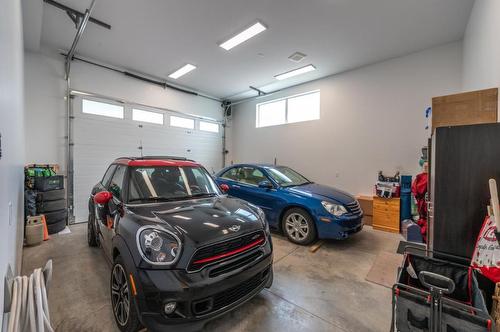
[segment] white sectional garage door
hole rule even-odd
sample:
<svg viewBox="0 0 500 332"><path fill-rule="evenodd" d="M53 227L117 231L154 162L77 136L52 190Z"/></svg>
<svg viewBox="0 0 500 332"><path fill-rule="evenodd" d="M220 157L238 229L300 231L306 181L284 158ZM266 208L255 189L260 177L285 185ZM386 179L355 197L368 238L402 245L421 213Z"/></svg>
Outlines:
<svg viewBox="0 0 500 332"><path fill-rule="evenodd" d="M218 125L219 133L199 130L200 124L204 127L217 128L213 122L197 119L188 116L142 107L140 109L163 114L164 124L158 124L136 121L132 120L132 110L139 107L88 98L83 99L78 96L73 99L73 154L74 208L75 222L86 222L88 215L88 199L92 187L99 182L110 163L118 157L131 156L141 156L141 146L143 156L175 156L184 157L198 161L211 173L219 170L222 166L222 128ZM194 129L190 129L170 126L170 116L180 117L194 120ZM84 113L82 106L84 100L98 101L91 110L94 114ZM123 109L123 118L118 118L120 109ZM113 117L95 114L100 112L117 117ZM103 105L99 108L101 102L112 106Z"/></svg>

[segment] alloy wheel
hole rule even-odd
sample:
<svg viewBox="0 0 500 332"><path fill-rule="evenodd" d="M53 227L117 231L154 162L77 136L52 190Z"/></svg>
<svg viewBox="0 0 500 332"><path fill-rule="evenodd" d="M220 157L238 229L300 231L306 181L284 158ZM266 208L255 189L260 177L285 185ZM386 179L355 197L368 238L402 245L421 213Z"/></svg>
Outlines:
<svg viewBox="0 0 500 332"><path fill-rule="evenodd" d="M285 227L287 232L290 237L299 242L306 238L309 232L309 227L306 218L302 215L298 213L291 213L287 218L285 222Z"/></svg>
<svg viewBox="0 0 500 332"><path fill-rule="evenodd" d="M128 286L126 274L123 268L120 264L116 264L113 269L112 276L111 285L111 289L112 303L114 314L118 323L122 326L126 325L129 317L130 307L130 294Z"/></svg>

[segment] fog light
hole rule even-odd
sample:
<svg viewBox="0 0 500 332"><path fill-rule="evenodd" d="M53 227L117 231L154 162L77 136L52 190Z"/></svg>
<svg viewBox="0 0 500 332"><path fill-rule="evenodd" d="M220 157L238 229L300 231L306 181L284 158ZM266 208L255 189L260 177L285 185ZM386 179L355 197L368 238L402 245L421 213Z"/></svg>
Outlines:
<svg viewBox="0 0 500 332"><path fill-rule="evenodd" d="M175 311L176 307L176 302L169 302L164 305L164 310L165 314L169 315L171 314Z"/></svg>

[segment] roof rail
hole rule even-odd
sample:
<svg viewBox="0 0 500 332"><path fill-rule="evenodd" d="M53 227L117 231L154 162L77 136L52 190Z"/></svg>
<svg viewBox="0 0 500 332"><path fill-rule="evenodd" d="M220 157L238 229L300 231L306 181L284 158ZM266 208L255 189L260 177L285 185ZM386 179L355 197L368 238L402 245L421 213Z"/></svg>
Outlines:
<svg viewBox="0 0 500 332"><path fill-rule="evenodd" d="M145 156L141 157L120 157L115 159L121 159L140 160L173 160L190 161L195 162L194 160L185 158L186 157L170 156Z"/></svg>

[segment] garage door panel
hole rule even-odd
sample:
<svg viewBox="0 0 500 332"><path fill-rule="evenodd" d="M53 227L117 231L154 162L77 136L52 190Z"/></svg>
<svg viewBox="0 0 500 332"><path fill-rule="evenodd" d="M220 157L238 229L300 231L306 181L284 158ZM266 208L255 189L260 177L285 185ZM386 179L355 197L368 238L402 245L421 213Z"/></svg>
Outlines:
<svg viewBox="0 0 500 332"><path fill-rule="evenodd" d="M108 166L118 157L141 155L141 145L143 155L163 155L184 157L198 161L206 167L210 172L217 171L222 165L222 134L211 133L168 126L168 113L165 117L165 125L148 124L131 120L131 107L124 106L124 119L112 118L82 113L81 108L81 98L74 98L73 136L74 182L74 213L76 222L82 222L87 221L88 209L88 199L92 187L101 180Z"/></svg>

